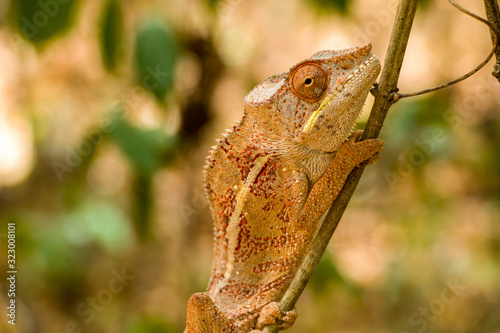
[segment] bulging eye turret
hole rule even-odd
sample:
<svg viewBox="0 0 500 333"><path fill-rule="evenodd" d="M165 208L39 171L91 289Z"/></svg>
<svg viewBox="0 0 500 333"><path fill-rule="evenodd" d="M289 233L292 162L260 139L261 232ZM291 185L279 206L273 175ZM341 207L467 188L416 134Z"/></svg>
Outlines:
<svg viewBox="0 0 500 333"><path fill-rule="evenodd" d="M329 73L321 66L313 62L307 62L299 65L292 71L290 78L290 86L293 93L300 98L308 102L314 102L318 101L327 89L329 81Z"/></svg>

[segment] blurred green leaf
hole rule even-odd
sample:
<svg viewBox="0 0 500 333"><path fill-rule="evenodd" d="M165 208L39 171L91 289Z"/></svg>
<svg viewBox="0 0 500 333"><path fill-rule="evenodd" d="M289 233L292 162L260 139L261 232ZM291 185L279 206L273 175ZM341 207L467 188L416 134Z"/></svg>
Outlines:
<svg viewBox="0 0 500 333"><path fill-rule="evenodd" d="M445 119L445 114L450 108L450 98L448 94L443 92L444 93L431 94L422 99L410 100L406 106L408 111L414 114L415 120L414 125L421 127L430 126L450 127L451 123Z"/></svg>
<svg viewBox="0 0 500 333"><path fill-rule="evenodd" d="M327 291L329 287L335 284L339 284L353 294L358 295L362 292L362 289L356 285L350 280L345 278L339 271L337 267L329 254L325 253L319 263L314 272L312 276L309 284L312 289L316 295L325 295L325 291Z"/></svg>
<svg viewBox="0 0 500 333"><path fill-rule="evenodd" d="M320 10L326 10L335 11L339 12L343 14L346 14L349 8L351 1L352 0L307 0L309 3L316 7Z"/></svg>
<svg viewBox="0 0 500 333"><path fill-rule="evenodd" d="M338 282L343 280L338 271L336 266L333 263L329 255L325 254L323 258L320 261L311 278L310 284L314 291L318 293L324 292L327 287L333 282Z"/></svg>
<svg viewBox="0 0 500 333"><path fill-rule="evenodd" d="M500 196L500 145L498 144L500 141L500 121L492 117L481 122L478 126L478 133L482 138L481 149L477 153L481 155L481 159L472 163L470 169L476 177L478 184L481 184L483 195L492 196L499 202ZM492 110L491 115L498 110Z"/></svg>
<svg viewBox="0 0 500 333"><path fill-rule="evenodd" d="M450 109L449 100L445 94L432 94L424 98L413 100L404 100L400 103L396 104L392 117L388 118L386 125L383 130L383 136L389 138L386 142L384 149L385 153L393 152L396 158L405 148L415 145L415 140L421 140L429 137L430 133L437 128L447 132L454 124L446 120Z"/></svg>
<svg viewBox="0 0 500 333"><path fill-rule="evenodd" d="M58 34L60 34L68 30L74 22L78 0L41 0L37 1L29 0L12 0L12 4L11 9L13 10L15 23L22 36L28 40L36 44L46 41Z"/></svg>
<svg viewBox="0 0 500 333"><path fill-rule="evenodd" d="M134 320L124 331L124 333L177 333L181 330L174 325L160 318L148 317L147 316Z"/></svg>
<svg viewBox="0 0 500 333"><path fill-rule="evenodd" d="M88 253L83 252L80 247L75 247L61 231L61 223L32 224L29 238L29 242L35 246L36 250L25 256L26 262L31 264L25 269L37 275L37 282L30 286L30 292L35 294L44 290L38 284L38 280L54 281L52 285L46 287L55 300L65 304L73 299L82 297L85 287L85 271L91 258ZM81 288L73 288L78 284Z"/></svg>
<svg viewBox="0 0 500 333"><path fill-rule="evenodd" d="M122 19L123 12L121 2L114 0L109 0L104 7L103 16L101 24L100 45L101 43L101 54L103 63L107 70L114 71L118 61L123 31L123 17Z"/></svg>
<svg viewBox="0 0 500 333"><path fill-rule="evenodd" d="M75 262L75 251L72 251L71 245L57 227L57 225L52 225L50 226L45 226L44 230L38 230L39 233L32 235L35 239L34 242L37 246L37 261L45 268L45 272L51 276L56 276L61 279L75 272L74 266Z"/></svg>
<svg viewBox="0 0 500 333"><path fill-rule="evenodd" d="M426 10L431 6L429 5L433 2L430 0L419 0L418 7L418 9L422 10Z"/></svg>
<svg viewBox="0 0 500 333"><path fill-rule="evenodd" d="M140 27L137 33L135 48L135 60L138 81L145 89L152 92L158 100L163 103L166 93L172 88L173 82L173 75L178 53L176 42L172 31L168 30L159 19L153 18L145 21Z"/></svg>
<svg viewBox="0 0 500 333"><path fill-rule="evenodd" d="M82 204L74 211L63 217L62 231L69 241L78 245L85 245L87 242L92 241L100 245L109 252L114 252L118 253L125 250L131 245L132 239L129 224L122 212L109 202L91 200Z"/></svg>
<svg viewBox="0 0 500 333"><path fill-rule="evenodd" d="M144 241L154 235L151 232L152 208L152 203L154 202L153 187L153 180L151 175L137 175L133 181L133 193L132 216L135 230L139 240Z"/></svg>
<svg viewBox="0 0 500 333"><path fill-rule="evenodd" d="M210 8L215 9L220 2L219 0L205 0L209 7Z"/></svg>
<svg viewBox="0 0 500 333"><path fill-rule="evenodd" d="M160 129L142 129L134 126L118 116L112 120L112 131L109 136L119 147L132 164L135 170L141 175L150 176L161 167L164 163L173 153L177 145L177 141L176 137L166 135L164 131Z"/></svg>

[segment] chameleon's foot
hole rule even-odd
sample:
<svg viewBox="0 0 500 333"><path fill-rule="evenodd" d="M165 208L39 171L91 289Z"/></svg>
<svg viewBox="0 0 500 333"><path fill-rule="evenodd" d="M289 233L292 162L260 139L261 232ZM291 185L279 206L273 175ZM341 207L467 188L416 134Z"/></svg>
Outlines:
<svg viewBox="0 0 500 333"><path fill-rule="evenodd" d="M348 137L347 141L351 141L352 143L359 142L362 136L363 132L363 130L356 130Z"/></svg>
<svg viewBox="0 0 500 333"><path fill-rule="evenodd" d="M380 159L380 152L377 152L371 157L365 161L360 164L360 165L364 166L368 166L377 163Z"/></svg>
<svg viewBox="0 0 500 333"><path fill-rule="evenodd" d="M349 138L343 144L339 150L339 153L345 155L346 159L355 166L362 165L370 165L376 163L380 159L379 154L384 144L383 140L377 139L370 139L362 141L357 141L361 138L363 131L360 130L353 132Z"/></svg>
<svg viewBox="0 0 500 333"><path fill-rule="evenodd" d="M283 322L280 326L283 329L287 329L291 327L295 322L295 321L298 316L298 314L295 308L291 311L289 311L284 314L286 315L279 319Z"/></svg>
<svg viewBox="0 0 500 333"><path fill-rule="evenodd" d="M269 324L277 323L279 328L283 330L291 327L295 321L298 315L296 309L287 312L283 315L281 311L277 302L271 302L263 307L258 318L256 328L260 329ZM262 332L257 330L256 330L251 332L253 333Z"/></svg>

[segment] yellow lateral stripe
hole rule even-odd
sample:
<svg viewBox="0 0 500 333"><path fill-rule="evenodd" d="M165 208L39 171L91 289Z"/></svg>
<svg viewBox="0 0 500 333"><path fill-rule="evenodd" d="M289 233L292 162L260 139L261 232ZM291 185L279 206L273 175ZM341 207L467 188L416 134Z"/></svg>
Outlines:
<svg viewBox="0 0 500 333"><path fill-rule="evenodd" d="M238 245L238 238L240 230L239 221L240 223L240 216L243 210L247 198L250 191L250 187L255 181L258 175L268 161L274 155L269 155L258 157L254 162L254 166L250 171L244 183L238 192L235 199L236 203L235 209L230 217L230 221L226 230L226 238L228 242L228 260L225 273L223 279L219 281L215 290L215 295L217 295L222 288L226 285L234 270L235 252Z"/></svg>
<svg viewBox="0 0 500 333"><path fill-rule="evenodd" d="M302 132L306 133L309 132L314 124L317 117L320 113L323 108L337 95L336 90L335 92L325 98L320 105L317 110L315 110L308 120L302 131Z"/></svg>

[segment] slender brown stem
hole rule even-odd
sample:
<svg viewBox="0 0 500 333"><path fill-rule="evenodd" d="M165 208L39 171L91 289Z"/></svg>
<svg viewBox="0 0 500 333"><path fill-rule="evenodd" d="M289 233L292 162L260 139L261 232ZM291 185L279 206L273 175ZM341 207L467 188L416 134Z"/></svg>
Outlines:
<svg viewBox="0 0 500 333"><path fill-rule="evenodd" d="M417 5L418 0L401 0L397 10L394 26L392 31L388 50L379 85L375 92L375 99L369 119L363 135L363 139L376 138L380 133L384 120L391 105L398 100L393 97L396 90L399 76ZM285 312L292 310L305 287L325 250L342 216L363 172L364 168L360 167L354 170L349 176L344 187L337 197L329 211L302 264L280 303L280 309ZM278 332L277 325L268 325L264 328L264 332Z"/></svg>
<svg viewBox="0 0 500 333"><path fill-rule="evenodd" d="M498 5L497 0L484 0L484 4L487 17L493 28L490 25L490 29L492 37L492 41L493 45L496 45L496 52L495 50L496 61L492 75L497 78L500 84L500 45L498 42L500 31L500 10Z"/></svg>
<svg viewBox="0 0 500 333"><path fill-rule="evenodd" d="M498 55L500 51L498 44L499 37L498 32L494 24L465 9L452 0L449 0L450 3L459 10L466 14L483 23L489 26L491 32L493 48L492 49L484 61L475 68L469 72L462 76L456 79L451 81L432 88L425 89L417 92L401 94L398 92L396 98L398 99L416 96L436 91L450 86L462 81L466 79L474 74L487 64L494 54L497 52L497 64L494 68L500 70L497 66L499 63ZM492 74L500 80L500 76L495 76L495 70ZM485 0L485 2L493 2L496 0ZM496 6L497 10L498 10L498 5ZM494 16L493 13L489 15ZM497 73L500 75L500 72Z"/></svg>

